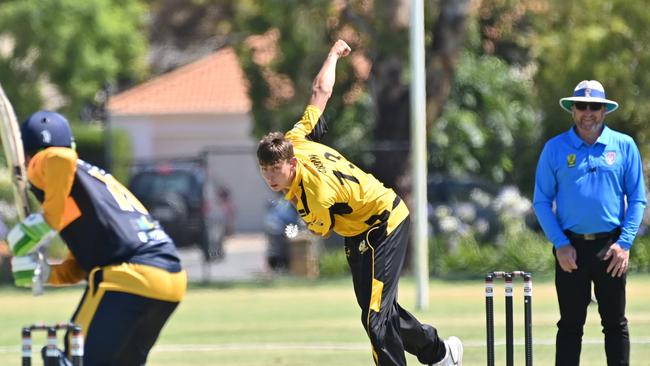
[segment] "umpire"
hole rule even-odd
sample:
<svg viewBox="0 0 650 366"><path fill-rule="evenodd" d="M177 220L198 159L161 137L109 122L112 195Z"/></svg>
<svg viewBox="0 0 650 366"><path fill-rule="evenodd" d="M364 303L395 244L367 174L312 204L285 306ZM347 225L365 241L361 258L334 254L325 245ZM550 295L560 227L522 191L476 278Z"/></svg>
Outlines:
<svg viewBox="0 0 650 366"><path fill-rule="evenodd" d="M611 129L604 123L605 115L618 109L618 103L607 99L602 84L594 80L584 80L577 85L572 96L560 99L560 106L572 115L574 125L567 131L549 140L544 147L537 165L533 205L538 219L547 237L554 244L555 266L555 282L560 312L556 342L556 365L579 365L583 330L593 283L605 339L605 348L608 365L629 365L630 341L625 309L626 300L625 293L629 253L640 224L646 204L644 179L639 151L631 137ZM553 212L553 202L557 208Z"/></svg>

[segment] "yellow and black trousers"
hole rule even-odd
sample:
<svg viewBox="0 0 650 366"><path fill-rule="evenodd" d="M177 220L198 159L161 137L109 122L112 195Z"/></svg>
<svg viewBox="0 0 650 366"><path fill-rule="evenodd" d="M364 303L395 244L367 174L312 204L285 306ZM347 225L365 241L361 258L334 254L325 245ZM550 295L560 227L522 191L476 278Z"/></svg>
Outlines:
<svg viewBox="0 0 650 366"><path fill-rule="evenodd" d="M406 362L404 351L411 353L423 364L432 364L444 358L446 352L444 341L439 338L437 330L432 326L420 323L413 315L401 307L397 301L398 282L405 258L409 239L410 218L406 217L392 232L387 233L387 222L374 226L361 235L345 238L345 250L349 266L351 270L356 299L361 309L361 320L371 342L373 359L378 366L405 366Z"/></svg>
<svg viewBox="0 0 650 366"><path fill-rule="evenodd" d="M129 263L94 268L89 275L87 288L71 320L82 327L84 338L84 365L112 365L119 366L144 365L150 350L156 341L161 330L185 294L187 279L185 271L174 273L152 266Z"/></svg>

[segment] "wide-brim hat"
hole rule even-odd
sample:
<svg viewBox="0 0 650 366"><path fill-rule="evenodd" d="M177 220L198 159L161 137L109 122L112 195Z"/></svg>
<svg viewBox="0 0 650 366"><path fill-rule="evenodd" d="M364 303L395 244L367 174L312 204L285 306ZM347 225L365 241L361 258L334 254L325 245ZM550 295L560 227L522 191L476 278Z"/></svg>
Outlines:
<svg viewBox="0 0 650 366"><path fill-rule="evenodd" d="M607 99L604 89L601 83L595 80L582 80L575 88L572 96L560 99L559 103L563 109L570 113L572 112L571 108L575 102L587 102L602 103L606 105L606 114L612 112L620 106L617 102Z"/></svg>

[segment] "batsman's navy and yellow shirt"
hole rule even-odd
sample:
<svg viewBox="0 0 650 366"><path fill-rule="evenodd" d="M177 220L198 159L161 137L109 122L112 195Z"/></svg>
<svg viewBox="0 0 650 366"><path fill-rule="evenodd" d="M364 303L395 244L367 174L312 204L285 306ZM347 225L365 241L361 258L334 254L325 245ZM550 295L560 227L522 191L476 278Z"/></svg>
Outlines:
<svg viewBox="0 0 650 366"><path fill-rule="evenodd" d="M79 159L75 151L64 147L51 147L38 152L29 162L28 177L36 197L41 202L45 221L58 232L69 248L70 254L62 264L53 266L49 284L76 283L98 267L104 269L105 277L119 271L116 290L171 301L179 301L184 294L186 275L182 268L174 243L149 214L144 206L125 187L109 174L97 167ZM164 283L163 296L156 282Z"/></svg>
<svg viewBox="0 0 650 366"><path fill-rule="evenodd" d="M310 104L304 112L303 116L285 136L293 143L295 157L298 161L295 178L290 189L285 196L285 199L294 201L299 214L312 232L324 236L333 231L344 237L351 237L361 234L373 226L387 222L387 235L408 216L408 209L392 189L387 188L373 176L361 170L332 148L310 140L306 137L317 127L322 112L316 107Z"/></svg>

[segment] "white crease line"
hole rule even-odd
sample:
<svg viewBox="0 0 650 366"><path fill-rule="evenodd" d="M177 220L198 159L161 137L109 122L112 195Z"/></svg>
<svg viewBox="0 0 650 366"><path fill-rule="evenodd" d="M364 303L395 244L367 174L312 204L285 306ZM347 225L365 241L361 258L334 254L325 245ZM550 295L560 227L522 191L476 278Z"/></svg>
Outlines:
<svg viewBox="0 0 650 366"><path fill-rule="evenodd" d="M312 351L353 351L368 350L369 343L324 343L242 343L220 344L181 344L159 345L154 347L153 352L168 352L170 353L191 351L198 352L233 351L261 350L276 351L289 350ZM485 347L485 340L469 340L462 342L466 348L480 348ZM21 352L20 345L13 347L0 347L0 354L17 354ZM545 346L551 346L555 344L555 339L546 339L544 340L534 340L534 345ZM630 344L637 345L650 344L650 338L632 338ZM603 339L584 339L582 344L603 344ZM505 345L505 341L496 341L494 346L501 346ZM520 346L524 345L524 341L516 341L515 345ZM34 345L34 352L41 347Z"/></svg>

